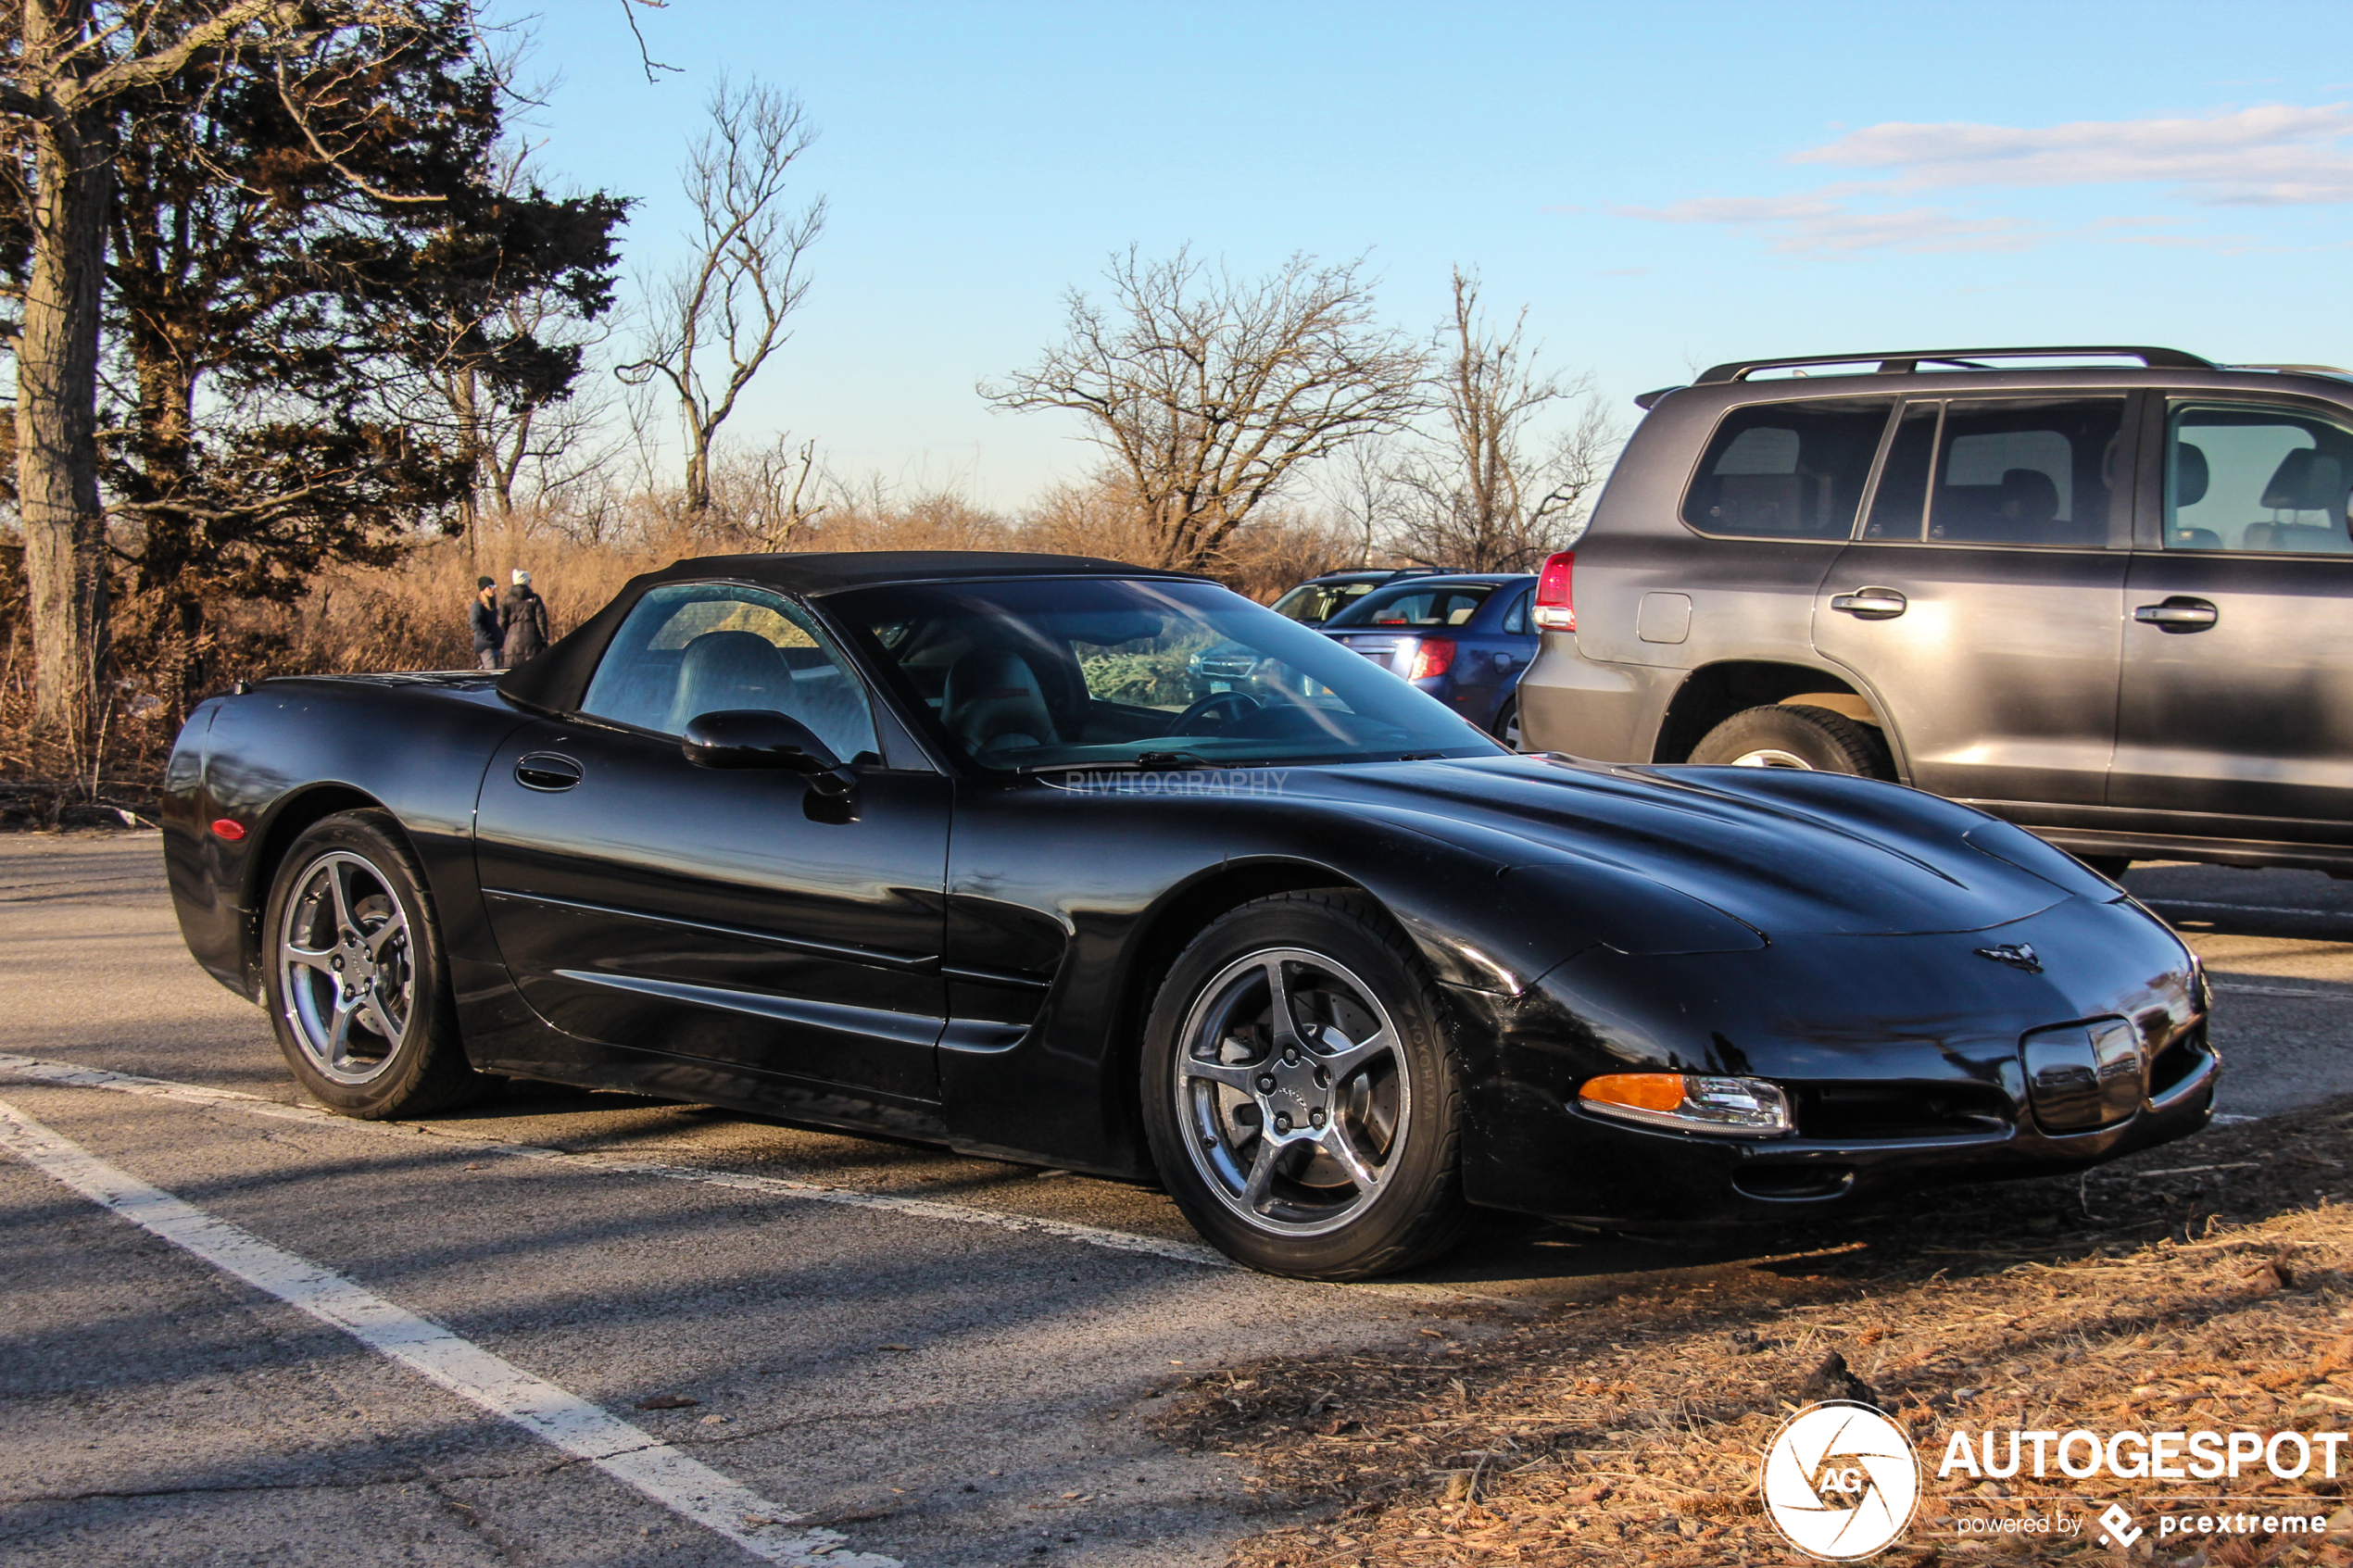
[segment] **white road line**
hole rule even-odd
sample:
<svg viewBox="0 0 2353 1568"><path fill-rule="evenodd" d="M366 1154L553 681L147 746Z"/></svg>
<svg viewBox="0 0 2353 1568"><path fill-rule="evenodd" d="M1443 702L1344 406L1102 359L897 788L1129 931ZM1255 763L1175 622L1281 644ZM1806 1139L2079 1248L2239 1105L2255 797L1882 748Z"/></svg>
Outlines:
<svg viewBox="0 0 2353 1568"><path fill-rule="evenodd" d="M2212 983L2215 990L2225 993L2335 1000L2339 1001L2353 1000L2353 993L2322 991L2217 981Z"/></svg>
<svg viewBox="0 0 2353 1568"><path fill-rule="evenodd" d="M179 1248L349 1335L471 1402L579 1457L675 1512L728 1538L761 1559L814 1568L900 1568L895 1558L837 1551L846 1537L828 1529L789 1529L806 1515L780 1507L593 1404L366 1290L343 1275L283 1250L97 1159L5 1101L0 1101L0 1144L65 1185Z"/></svg>
<svg viewBox="0 0 2353 1568"><path fill-rule="evenodd" d="M638 1174L764 1193L810 1201L894 1211L932 1220L1052 1236L1094 1247L1222 1269L1238 1268L1232 1261L1207 1246L1136 1235L1081 1223L1031 1217L942 1202L826 1186L804 1181L724 1172L484 1139L436 1126L430 1131L486 1151L516 1157L586 1165L609 1172ZM0 1073L68 1086L96 1088L239 1110L247 1113L331 1124L340 1129L398 1135L425 1131L420 1124L368 1122L336 1116L310 1106L290 1105L239 1092L136 1076L14 1055L0 1055ZM1407 1286L1386 1286L1453 1298L1460 1293Z"/></svg>
<svg viewBox="0 0 2353 1568"><path fill-rule="evenodd" d="M2156 897L2145 897L2139 900L2156 909L2221 911L2233 913L2258 913L2347 920L2353 920L2353 909L2320 909L2302 908L2265 906L2180 900Z"/></svg>

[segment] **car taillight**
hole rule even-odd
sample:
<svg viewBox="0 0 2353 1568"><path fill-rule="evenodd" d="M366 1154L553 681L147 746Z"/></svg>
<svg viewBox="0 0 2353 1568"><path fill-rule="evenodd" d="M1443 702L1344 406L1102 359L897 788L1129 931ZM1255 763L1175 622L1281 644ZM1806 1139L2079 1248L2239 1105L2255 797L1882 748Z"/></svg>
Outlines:
<svg viewBox="0 0 2353 1568"><path fill-rule="evenodd" d="M1541 630L1575 632L1576 625L1572 591L1573 552L1562 552L1551 556L1541 568L1532 615L1535 624Z"/></svg>
<svg viewBox="0 0 2353 1568"><path fill-rule="evenodd" d="M1449 671L1456 654L1456 645L1453 640L1441 637L1424 638L1419 644L1407 678L1416 680L1443 675Z"/></svg>

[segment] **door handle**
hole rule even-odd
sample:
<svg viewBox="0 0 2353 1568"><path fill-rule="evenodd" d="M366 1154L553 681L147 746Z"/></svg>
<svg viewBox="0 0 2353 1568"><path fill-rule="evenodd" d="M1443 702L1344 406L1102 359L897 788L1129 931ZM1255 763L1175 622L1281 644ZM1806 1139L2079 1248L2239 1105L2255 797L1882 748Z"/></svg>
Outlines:
<svg viewBox="0 0 2353 1568"><path fill-rule="evenodd" d="M514 774L519 784L529 789L544 792L557 792L571 788L582 780L583 771L579 763L570 758L551 752L535 752L520 758L514 766Z"/></svg>
<svg viewBox="0 0 2353 1568"><path fill-rule="evenodd" d="M1833 596L1830 602L1831 608L1867 620L1893 619L1905 613L1909 605L1906 596L1895 590L1883 587L1867 586L1851 593Z"/></svg>
<svg viewBox="0 0 2353 1568"><path fill-rule="evenodd" d="M2194 633L2209 628L2219 621L2219 609L2211 602L2187 596L2173 596L2159 603L2136 607L2133 611L2134 621L2154 625L2170 633Z"/></svg>

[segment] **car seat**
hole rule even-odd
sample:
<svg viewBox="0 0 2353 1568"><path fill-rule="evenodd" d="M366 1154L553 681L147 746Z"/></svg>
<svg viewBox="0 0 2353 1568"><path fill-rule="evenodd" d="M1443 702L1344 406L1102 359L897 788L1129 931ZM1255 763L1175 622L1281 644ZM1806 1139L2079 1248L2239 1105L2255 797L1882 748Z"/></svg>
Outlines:
<svg viewBox="0 0 2353 1568"><path fill-rule="evenodd" d="M1018 652L1002 648L983 648L963 654L950 670L944 689L941 718L951 735L974 756L983 758L996 752L1057 744L1060 740L1035 670Z"/></svg>
<svg viewBox="0 0 2353 1568"><path fill-rule="evenodd" d="M680 661L677 684L664 728L670 734L682 734L689 721L704 713L728 709L764 709L786 712L792 675L779 649L765 637L751 632L731 629L707 632L689 641Z"/></svg>
<svg viewBox="0 0 2353 1568"><path fill-rule="evenodd" d="M2244 547L2250 550L2304 553L2346 553L2353 550L2353 535L2348 535L2347 521L2347 483L2342 460L2311 448L2301 448L2285 454L2261 495L2258 504L2280 513L2322 512L2329 521L2315 524L2278 519L2250 524L2246 532Z"/></svg>

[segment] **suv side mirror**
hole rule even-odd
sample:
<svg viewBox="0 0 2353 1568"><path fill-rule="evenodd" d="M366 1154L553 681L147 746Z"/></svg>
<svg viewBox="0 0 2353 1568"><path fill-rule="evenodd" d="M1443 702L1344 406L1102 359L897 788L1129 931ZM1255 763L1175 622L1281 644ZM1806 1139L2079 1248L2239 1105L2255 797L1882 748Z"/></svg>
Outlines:
<svg viewBox="0 0 2353 1568"><path fill-rule="evenodd" d="M701 714L687 723L680 744L686 760L702 767L719 769L781 769L805 775L813 790L829 797L847 797L854 784L840 759L804 724L790 716L770 709L728 709Z"/></svg>

